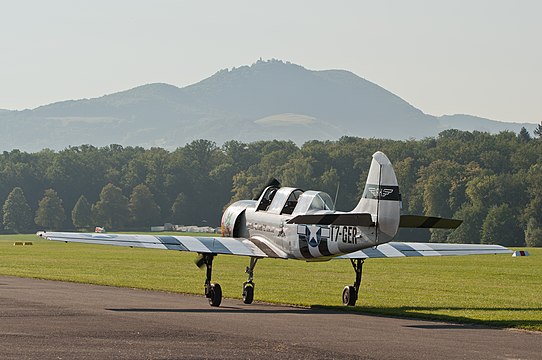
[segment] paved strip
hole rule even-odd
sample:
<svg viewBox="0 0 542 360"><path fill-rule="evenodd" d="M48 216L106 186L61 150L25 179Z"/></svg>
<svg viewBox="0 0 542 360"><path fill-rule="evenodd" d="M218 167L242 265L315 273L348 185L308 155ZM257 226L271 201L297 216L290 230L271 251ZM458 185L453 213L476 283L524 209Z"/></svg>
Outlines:
<svg viewBox="0 0 542 360"><path fill-rule="evenodd" d="M204 297L101 286L11 277L0 277L0 359L238 359L490 359L541 359L542 334L465 325L371 316L340 312L260 304L245 305L239 300L224 299L220 308L211 308Z"/></svg>

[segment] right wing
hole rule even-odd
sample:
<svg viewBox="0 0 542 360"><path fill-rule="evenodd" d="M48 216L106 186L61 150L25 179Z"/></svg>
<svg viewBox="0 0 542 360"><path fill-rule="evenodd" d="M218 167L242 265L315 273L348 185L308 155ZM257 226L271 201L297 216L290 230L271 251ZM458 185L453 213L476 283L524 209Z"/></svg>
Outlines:
<svg viewBox="0 0 542 360"><path fill-rule="evenodd" d="M205 237L199 236L195 237L187 236L123 234L93 233L51 232L39 231L37 235L48 240L67 242L71 242L145 248L184 251L202 253L222 254L233 255L248 256L262 258L287 258L286 254L272 245L258 239L252 238Z"/></svg>
<svg viewBox="0 0 542 360"><path fill-rule="evenodd" d="M496 254L511 254L512 251L500 245L472 244L436 243L395 242L389 242L378 246L357 251L340 256L335 257L334 259L344 259L387 258L410 257L433 256L450 256L473 255Z"/></svg>

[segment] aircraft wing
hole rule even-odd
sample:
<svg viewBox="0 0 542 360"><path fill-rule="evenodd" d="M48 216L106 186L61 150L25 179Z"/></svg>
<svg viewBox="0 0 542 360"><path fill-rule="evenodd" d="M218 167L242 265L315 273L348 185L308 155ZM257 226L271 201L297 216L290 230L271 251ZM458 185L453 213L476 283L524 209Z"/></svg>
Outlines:
<svg viewBox="0 0 542 360"><path fill-rule="evenodd" d="M428 256L448 256L471 255L494 254L511 254L512 251L502 246L498 245L464 244L438 243L393 242L379 245L379 246L358 251L336 257L333 259L382 258L413 257Z"/></svg>
<svg viewBox="0 0 542 360"><path fill-rule="evenodd" d="M246 256L265 258L287 258L286 254L263 241L256 239L238 238L218 237L154 235L120 234L98 233L45 232L38 232L37 235L48 240L67 242L73 242L145 248L184 251L202 253L222 254Z"/></svg>

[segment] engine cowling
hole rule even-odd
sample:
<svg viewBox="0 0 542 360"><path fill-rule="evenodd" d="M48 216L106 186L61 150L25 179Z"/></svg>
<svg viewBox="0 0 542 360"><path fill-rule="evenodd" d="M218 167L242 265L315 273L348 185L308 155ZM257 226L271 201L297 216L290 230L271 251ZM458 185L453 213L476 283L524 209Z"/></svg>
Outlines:
<svg viewBox="0 0 542 360"><path fill-rule="evenodd" d="M248 237L248 232L246 226L245 214L245 210L249 207L256 207L256 201L252 200L241 200L243 201L238 201L229 206L224 213L221 220L222 236L225 237Z"/></svg>

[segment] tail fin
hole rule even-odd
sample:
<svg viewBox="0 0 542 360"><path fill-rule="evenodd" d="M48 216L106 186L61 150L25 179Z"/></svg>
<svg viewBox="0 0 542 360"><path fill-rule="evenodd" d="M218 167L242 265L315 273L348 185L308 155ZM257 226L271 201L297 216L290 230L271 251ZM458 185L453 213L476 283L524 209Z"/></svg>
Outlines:
<svg viewBox="0 0 542 360"><path fill-rule="evenodd" d="M396 176L391 163L385 154L381 152L374 153L366 184L363 195L356 207L351 211L354 213L368 213L372 216L377 228L376 241L380 243L391 241L396 234L398 229L400 218L400 205L401 197Z"/></svg>

